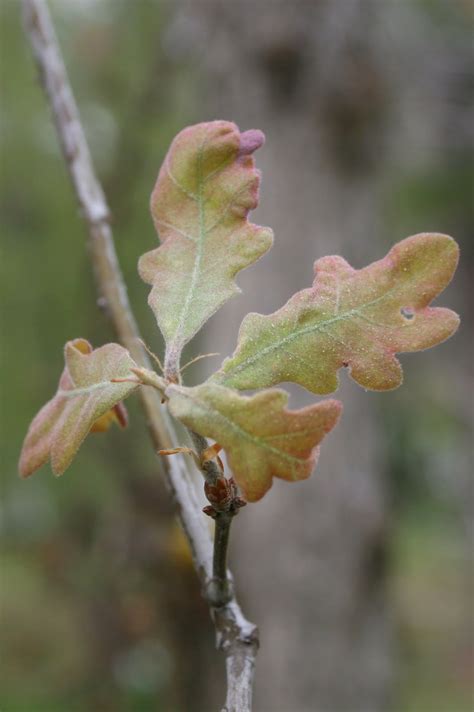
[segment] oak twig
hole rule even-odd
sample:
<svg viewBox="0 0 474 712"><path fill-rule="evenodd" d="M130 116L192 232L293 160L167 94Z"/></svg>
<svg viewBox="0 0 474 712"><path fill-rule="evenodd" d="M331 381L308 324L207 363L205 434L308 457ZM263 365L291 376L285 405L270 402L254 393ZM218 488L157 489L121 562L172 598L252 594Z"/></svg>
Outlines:
<svg viewBox="0 0 474 712"><path fill-rule="evenodd" d="M227 569L227 554L231 523L233 518L240 507L247 503L239 497L233 481L224 477L223 471L214 459L205 459L204 455L209 449L206 439L189 429L187 430L197 451L197 458L200 463L200 468L205 478L205 492L210 504L202 510L215 520L215 531L213 557L213 575L208 584L207 595L210 602L216 607L221 607L231 600L233 595L233 587L232 580Z"/></svg>
<svg viewBox="0 0 474 712"><path fill-rule="evenodd" d="M91 158L50 16L45 0L22 0L25 26L56 127L67 167L82 214L88 229L90 254L100 295L100 301L106 308L119 340L142 368L150 368L149 358L143 346L129 302L116 254L109 221L110 213L104 194L95 174ZM208 601L216 632L217 646L226 655L227 685L225 712L250 712L255 659L258 647L258 632L256 626L245 618L232 592L228 590L226 597L216 598L212 596L212 582L216 579L215 571L224 583L230 581L226 564L227 541L232 513L217 512L216 525L216 547L214 556L212 542L198 503L191 462L179 456L161 461L177 506L180 519L192 550L194 563ZM152 388L140 388L139 395L155 449L177 447L179 443L172 421L161 406L158 393ZM210 479L215 485L217 476L223 477L217 464L209 460L210 466L207 462L206 485ZM208 444L202 439L200 452Z"/></svg>
<svg viewBox="0 0 474 712"><path fill-rule="evenodd" d="M233 596L233 587L232 582L228 575L227 568L227 553L230 534L230 530L233 514L229 513L218 513L215 518L215 534L214 545L213 568L213 577L212 584L214 588L213 595L215 601L222 604L228 601Z"/></svg>
<svg viewBox="0 0 474 712"><path fill-rule="evenodd" d="M215 484L218 479L222 477L222 473L216 462L213 460L208 460L201 464L201 470L207 483L211 484ZM196 449L198 455L200 458L207 448L208 444L206 439L200 435L189 429L186 429Z"/></svg>

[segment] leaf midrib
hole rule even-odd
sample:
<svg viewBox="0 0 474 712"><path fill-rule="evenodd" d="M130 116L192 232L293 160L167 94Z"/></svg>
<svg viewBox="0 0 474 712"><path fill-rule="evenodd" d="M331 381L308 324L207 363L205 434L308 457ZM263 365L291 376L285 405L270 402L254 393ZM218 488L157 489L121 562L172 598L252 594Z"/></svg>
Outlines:
<svg viewBox="0 0 474 712"><path fill-rule="evenodd" d="M199 235L196 241L196 257L194 263L190 286L180 314L173 341L174 343L179 342L179 337L183 338L182 333L184 329L184 325L189 311L189 306L193 298L199 276L203 254L203 250L205 234L204 229L203 183L202 178L202 158L203 152L207 139L207 134L199 148L197 159L198 185L198 189L197 200L199 216Z"/></svg>
<svg viewBox="0 0 474 712"><path fill-rule="evenodd" d="M222 372L222 375L216 374L214 381L225 384L232 380L236 375L250 366L257 361L276 350L300 337L314 332L323 331L325 327L329 326L340 321L346 320L353 316L362 316L360 312L387 298L396 288L396 285L379 297L365 304L334 317L291 333L279 340L267 346L235 366L229 371L225 371L225 366Z"/></svg>
<svg viewBox="0 0 474 712"><path fill-rule="evenodd" d="M240 436L249 441L257 447L268 451L274 454L278 457L286 460L292 464L304 464L306 460L292 455L284 451L267 444L267 442L263 439L251 434L226 416L214 407L210 406L207 402L189 394L184 388L173 387L177 390L181 396L200 406L218 420L223 421L225 425L235 432Z"/></svg>

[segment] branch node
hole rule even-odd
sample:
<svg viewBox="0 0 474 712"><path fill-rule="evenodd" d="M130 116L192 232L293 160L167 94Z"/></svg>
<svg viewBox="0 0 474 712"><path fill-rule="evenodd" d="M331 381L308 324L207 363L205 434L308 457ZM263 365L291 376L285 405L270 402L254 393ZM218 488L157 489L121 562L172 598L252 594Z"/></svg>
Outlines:
<svg viewBox="0 0 474 712"><path fill-rule="evenodd" d="M227 577L223 579L217 577L213 577L208 582L205 589L205 598L212 607L217 608L221 608L227 605L234 598L234 589L233 582Z"/></svg>

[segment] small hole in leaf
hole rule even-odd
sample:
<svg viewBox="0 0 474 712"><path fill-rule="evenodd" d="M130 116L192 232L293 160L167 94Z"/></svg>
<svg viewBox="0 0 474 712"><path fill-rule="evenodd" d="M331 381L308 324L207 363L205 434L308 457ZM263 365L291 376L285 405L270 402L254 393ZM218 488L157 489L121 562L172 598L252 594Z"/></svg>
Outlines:
<svg viewBox="0 0 474 712"><path fill-rule="evenodd" d="M400 309L401 316L402 315L405 319L410 320L414 318L414 310L408 307L404 307Z"/></svg>

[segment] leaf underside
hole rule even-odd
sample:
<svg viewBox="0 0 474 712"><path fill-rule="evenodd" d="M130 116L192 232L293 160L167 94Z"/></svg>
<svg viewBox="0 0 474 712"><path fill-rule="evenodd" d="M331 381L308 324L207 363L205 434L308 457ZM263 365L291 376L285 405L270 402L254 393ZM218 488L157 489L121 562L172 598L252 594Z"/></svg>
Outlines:
<svg viewBox="0 0 474 712"><path fill-rule="evenodd" d="M255 129L241 134L236 125L225 121L214 121L185 128L174 140L167 154L151 197L151 212L161 243L160 247L142 256L139 262L139 273L143 280L152 286L149 302L166 342L166 371L178 372L181 349L197 332L208 318L233 295L240 291L234 281L236 273L254 262L268 250L272 243L272 230L249 223L248 212L257 206L260 175L255 168L252 153L264 143L264 135Z"/></svg>
<svg viewBox="0 0 474 712"><path fill-rule="evenodd" d="M170 412L191 429L203 436L213 438L224 448L234 477L247 501L254 502L259 500L271 486L273 476L293 482L308 478L317 462L321 440L337 423L342 407L338 401L329 400L294 411L287 410L288 394L278 389L267 390L250 397L244 396L224 387L210 384L204 384L193 388L172 385L167 390Z"/></svg>
<svg viewBox="0 0 474 712"><path fill-rule="evenodd" d="M241 324L236 352L210 380L235 389L256 389L287 381L295 382L317 394L326 394L335 391L338 385L337 371L342 367L349 367L351 377L364 388L380 391L396 388L402 383L402 369L395 353L423 350L444 341L457 330L459 317L449 309L428 307L430 303L450 282L458 262L458 248L453 239L445 235L424 233L407 238L395 245L384 258L360 270L355 270L340 256L327 257L317 260L314 265L315 279L312 287L298 292L279 311L267 316L253 313L246 316Z"/></svg>
<svg viewBox="0 0 474 712"><path fill-rule="evenodd" d="M110 379L130 376L130 368L137 366L124 348L117 344L109 344L95 350L85 339L76 339L67 343L65 347L65 366L55 396L41 409L32 422L25 439L20 458L19 469L21 477L28 477L50 459L53 472L58 476L67 469L88 432L103 432L115 421L124 428L127 423L127 414L122 402L137 386L132 383L111 383Z"/></svg>

